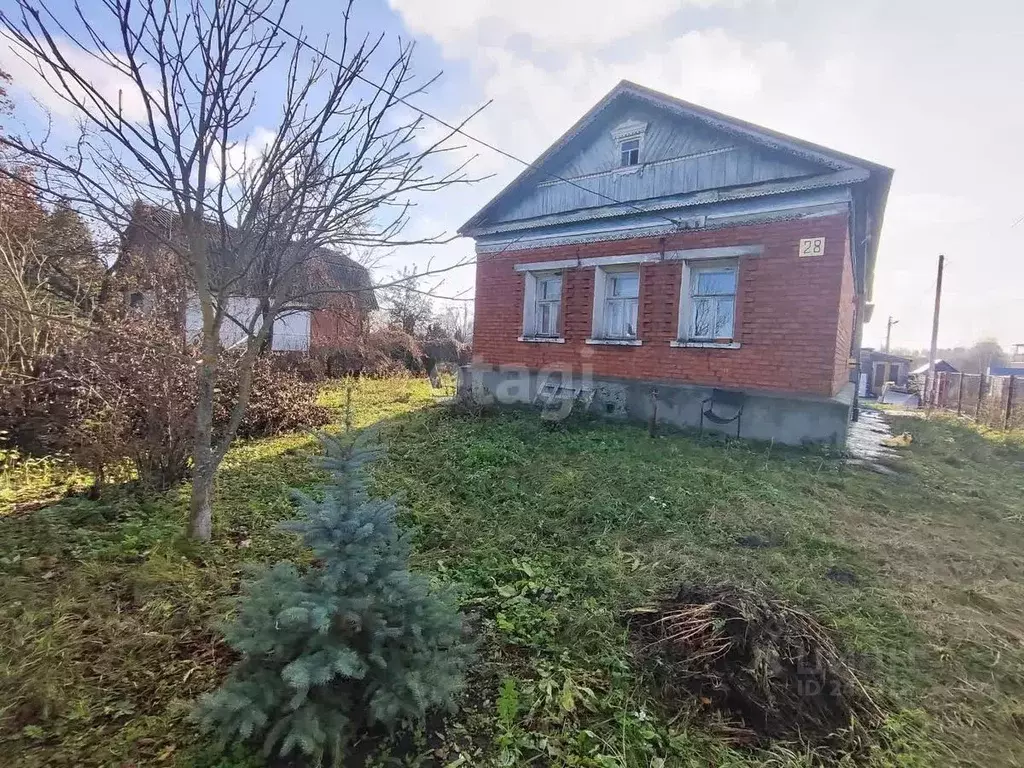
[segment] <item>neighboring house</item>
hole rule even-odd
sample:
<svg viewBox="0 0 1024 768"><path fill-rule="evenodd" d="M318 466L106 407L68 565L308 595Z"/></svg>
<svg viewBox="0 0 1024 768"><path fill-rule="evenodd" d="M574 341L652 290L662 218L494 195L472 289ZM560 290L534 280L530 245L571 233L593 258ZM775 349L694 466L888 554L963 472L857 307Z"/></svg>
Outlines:
<svg viewBox="0 0 1024 768"><path fill-rule="evenodd" d="M1014 344L1011 359L1005 364L1001 366L989 366L987 373L988 375L997 376L1024 376L1024 344Z"/></svg>
<svg viewBox="0 0 1024 768"><path fill-rule="evenodd" d="M342 253L320 247L300 263L302 286L295 291L301 294L307 286L311 295L280 312L274 321L270 336L270 348L276 352L330 348L358 335L366 325L368 313L378 308L368 270ZM132 277L128 301L131 306L142 308L161 307L181 329L187 339L197 338L202 328L201 313L188 277L183 275L178 261L169 253L163 238L174 240L180 229L177 217L160 208L138 203L123 238L122 259ZM244 342L247 334L244 329L261 310L261 292L258 279L248 276L231 282L238 283L228 300L227 315L220 332L221 343L229 347ZM227 276L238 275L230 256L214 254L215 268ZM220 230L211 225L211 247L220 240ZM159 226L160 236L153 235Z"/></svg>
<svg viewBox="0 0 1024 768"><path fill-rule="evenodd" d="M656 407L658 420L677 425L697 425L703 410L731 407L701 403L719 388L743 394L742 436L792 443L843 440L855 395L853 383L863 320L868 312L879 232L892 173L891 169L753 125L624 81L459 230L476 241L477 260L473 366L464 370L461 385L479 397L526 402L548 397L577 397L602 414L647 420Z"/></svg>
<svg viewBox="0 0 1024 768"><path fill-rule="evenodd" d="M909 373L912 362L911 358L890 354L869 348L862 348L860 355L860 371L862 384L861 393L867 396L876 397L880 396L886 383L891 382L898 387L904 387L907 383Z"/></svg>
<svg viewBox="0 0 1024 768"><path fill-rule="evenodd" d="M935 373L958 373L959 369L954 366L950 363L942 359L935 359ZM910 376L927 376L929 369L929 365L927 362L910 371Z"/></svg>

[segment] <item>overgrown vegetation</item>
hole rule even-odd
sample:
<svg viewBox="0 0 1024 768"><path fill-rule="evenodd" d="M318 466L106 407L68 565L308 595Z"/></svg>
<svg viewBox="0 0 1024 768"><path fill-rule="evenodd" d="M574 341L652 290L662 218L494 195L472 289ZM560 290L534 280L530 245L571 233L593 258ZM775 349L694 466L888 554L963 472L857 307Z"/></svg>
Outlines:
<svg viewBox="0 0 1024 768"><path fill-rule="evenodd" d="M197 352L159 318L130 314L66 342L60 351L34 361L33 376L0 383L0 428L3 447L32 456L64 456L93 476L98 484L134 479L157 491L169 488L189 475L194 433L194 411L197 395ZM270 358L259 358L253 363L250 401L236 429L241 437L263 437L326 424L327 412L316 404L317 389L289 372L277 370ZM239 389L238 355L224 354L217 384L213 416L215 434L226 432Z"/></svg>
<svg viewBox="0 0 1024 768"><path fill-rule="evenodd" d="M373 466L374 493L402 497L401 527L412 532L413 567L454 590L482 640L459 713L428 728L357 740L354 751L374 764L443 765L705 766L710 765L808 766L834 757L789 739L746 748L730 737L730 724L697 696L684 708L668 706L631 646L625 615L685 583L724 582L784 600L820 622L886 716L856 760L873 765L1011 765L1024 760L1021 704L1024 682L1024 564L1018 555L1024 545L1024 440L984 433L951 420L896 420L894 430L914 433L897 478L843 467L834 456L674 435L651 439L643 428L593 422L547 429L533 413L506 413L470 418L432 407L425 382L364 380L355 388L355 413L361 425L381 421L387 455ZM257 753L217 751L187 720L195 699L220 683L234 657L214 627L230 613L244 565L302 556L300 544L276 524L296 514L286 488L294 485L314 492L325 478L308 464L316 443L304 434L241 443L229 454L217 489L214 543L200 546L179 537L188 502L183 488L139 497L112 490L96 501L74 498L0 520L0 762L29 766L171 765L228 768L262 766ZM326 391L320 403L338 412L345 391Z"/></svg>

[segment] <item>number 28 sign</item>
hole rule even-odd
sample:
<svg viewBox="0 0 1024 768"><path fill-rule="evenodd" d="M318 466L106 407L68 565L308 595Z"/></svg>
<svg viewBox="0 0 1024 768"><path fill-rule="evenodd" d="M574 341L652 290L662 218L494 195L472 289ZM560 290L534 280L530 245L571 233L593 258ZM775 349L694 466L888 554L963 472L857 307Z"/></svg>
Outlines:
<svg viewBox="0 0 1024 768"><path fill-rule="evenodd" d="M816 237L814 238L804 238L799 241L799 256L804 257L823 256L825 248L825 237Z"/></svg>

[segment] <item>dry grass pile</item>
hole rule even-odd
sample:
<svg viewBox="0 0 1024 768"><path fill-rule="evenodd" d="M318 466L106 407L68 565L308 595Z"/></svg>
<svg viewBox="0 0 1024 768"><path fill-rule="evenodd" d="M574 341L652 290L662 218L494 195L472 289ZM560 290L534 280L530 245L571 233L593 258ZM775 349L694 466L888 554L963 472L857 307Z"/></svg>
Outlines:
<svg viewBox="0 0 1024 768"><path fill-rule="evenodd" d="M732 586L701 586L685 586L675 597L631 613L628 624L640 658L652 669L662 702L679 710L698 706L725 724L724 729L736 743L762 745L773 740L796 741L815 747L856 748L882 720L882 714L824 628L808 614L780 600Z"/></svg>

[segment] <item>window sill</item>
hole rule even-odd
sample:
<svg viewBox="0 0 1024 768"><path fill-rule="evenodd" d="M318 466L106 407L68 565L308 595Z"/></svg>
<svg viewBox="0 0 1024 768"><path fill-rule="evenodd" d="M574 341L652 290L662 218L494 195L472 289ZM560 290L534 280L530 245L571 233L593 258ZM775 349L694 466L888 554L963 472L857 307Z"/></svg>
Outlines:
<svg viewBox="0 0 1024 768"><path fill-rule="evenodd" d="M643 342L638 339L613 339L589 338L585 340L587 345L602 345L625 346L641 346Z"/></svg>
<svg viewBox="0 0 1024 768"><path fill-rule="evenodd" d="M542 337L520 336L516 339L520 342L529 343L565 343L565 339L560 337Z"/></svg>
<svg viewBox="0 0 1024 768"><path fill-rule="evenodd" d="M737 349L741 348L740 342L720 342L700 341L674 340L670 342L670 346L674 347L691 348L728 349Z"/></svg>

